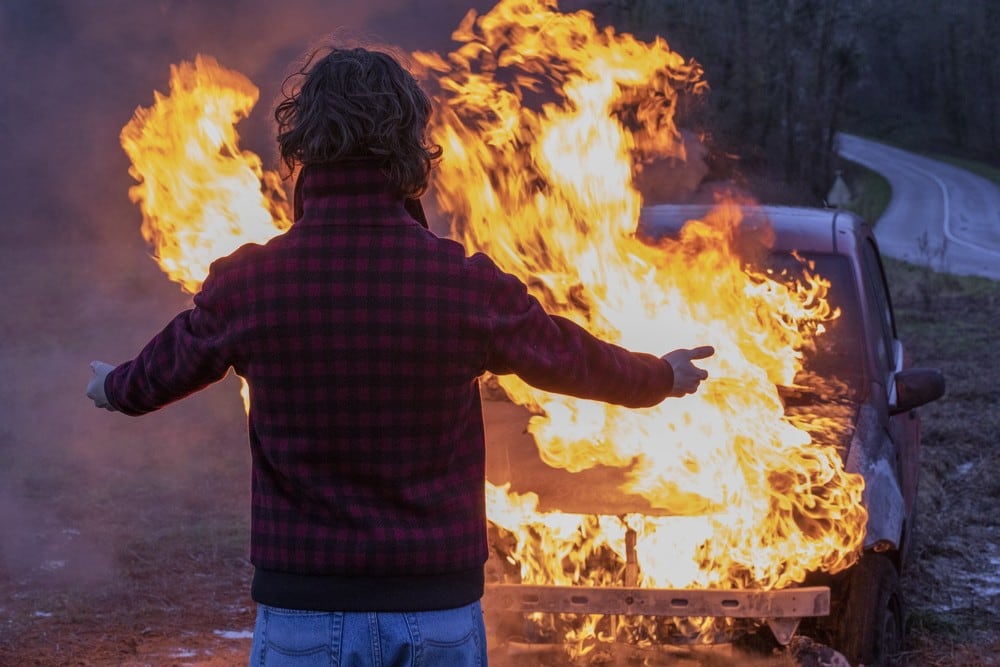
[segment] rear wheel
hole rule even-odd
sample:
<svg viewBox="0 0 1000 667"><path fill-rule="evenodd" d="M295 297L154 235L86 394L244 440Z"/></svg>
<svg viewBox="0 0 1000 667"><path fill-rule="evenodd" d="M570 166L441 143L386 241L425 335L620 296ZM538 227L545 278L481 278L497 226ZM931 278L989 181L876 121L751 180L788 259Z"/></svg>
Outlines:
<svg viewBox="0 0 1000 667"><path fill-rule="evenodd" d="M847 596L837 624L837 647L852 665L863 664L867 667L888 667L894 664L894 658L902 651L903 635L903 604L896 565L887 556L879 553L867 552L851 570L847 586Z"/></svg>

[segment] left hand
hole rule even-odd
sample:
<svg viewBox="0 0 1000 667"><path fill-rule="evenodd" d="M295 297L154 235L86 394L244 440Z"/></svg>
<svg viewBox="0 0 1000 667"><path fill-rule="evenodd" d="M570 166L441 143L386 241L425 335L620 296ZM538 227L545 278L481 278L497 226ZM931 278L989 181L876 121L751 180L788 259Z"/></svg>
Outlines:
<svg viewBox="0 0 1000 667"><path fill-rule="evenodd" d="M88 383L86 393L88 397L93 400L96 407L112 411L117 411L108 401L104 389L106 377L116 366L99 361L92 361L90 365L93 372L93 376Z"/></svg>

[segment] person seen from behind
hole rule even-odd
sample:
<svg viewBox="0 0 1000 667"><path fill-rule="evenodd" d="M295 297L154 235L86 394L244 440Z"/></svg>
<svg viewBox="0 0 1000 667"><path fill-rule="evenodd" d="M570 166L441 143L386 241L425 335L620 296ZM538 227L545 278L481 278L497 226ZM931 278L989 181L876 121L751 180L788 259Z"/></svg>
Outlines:
<svg viewBox="0 0 1000 667"><path fill-rule="evenodd" d="M657 358L601 341L570 320L546 313L524 284L480 252L469 256L460 244L429 231L418 201L442 152L426 135L432 105L412 75L390 53L364 48L331 48L314 54L301 69L299 86L276 106L278 152L291 173L298 172L294 190L294 225L265 244L249 244L214 262L191 308L177 315L131 360L116 366L96 361L86 394L100 407L134 416L151 412L222 379L232 367L250 386L248 433L252 460L251 559L254 569L251 596L259 604L249 664L256 666L309 664L411 666L486 665L487 649L480 599L484 588L483 567L487 557L484 428L478 379L485 373L514 374L540 389L639 409L695 392L708 373L692 363L715 353L711 346L675 350Z"/></svg>

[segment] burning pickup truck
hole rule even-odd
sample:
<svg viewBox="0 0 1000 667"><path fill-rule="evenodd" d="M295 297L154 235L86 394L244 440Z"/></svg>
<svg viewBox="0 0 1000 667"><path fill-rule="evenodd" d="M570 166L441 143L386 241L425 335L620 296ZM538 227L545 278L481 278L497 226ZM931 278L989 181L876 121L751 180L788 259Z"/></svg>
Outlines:
<svg viewBox="0 0 1000 667"><path fill-rule="evenodd" d="M808 448L832 450L844 465L840 483L860 490L857 507L827 502L839 489L775 466L754 481L758 468L743 463L734 466L743 483L769 486L771 509L781 513L783 504L801 504L791 515L804 538L781 543L792 551L815 537L833 554L847 542L855 545L848 556L829 557L804 549L808 570L788 580L733 576L735 570L752 570L754 557L737 567L729 561L715 577L645 577L645 564L673 558L691 531L703 543L693 550L696 567L717 572L721 568L709 545L722 540L733 550L759 547L763 559L773 535L761 534L743 540L712 533L710 526L726 525L709 517L730 513L723 496L702 497L681 479L670 489L684 500L672 503L647 500L633 490L638 457L622 467L602 465L574 470L555 469L524 428L527 412L505 402L487 402L488 479L508 496L531 498L532 524L517 529L502 520L491 525L492 553L485 602L493 644L509 654L561 655L568 664L584 664L586 653L615 651L636 657L677 654L679 645L736 641L787 645L798 631L837 649L853 664L882 665L901 647L903 612L898 579L910 541L920 454L920 423L914 409L943 395L944 381L938 370L910 368L896 330L889 293L876 242L869 226L852 214L831 210L773 207L742 208L739 224L729 229L731 243L742 249L748 284L766 290L803 282L826 286L810 297L826 301L814 337L802 346L800 364L789 380L776 385L784 421L810 434ZM706 219L704 207L658 206L644 209L639 229L652 248L677 237L685 222ZM753 459L774 456L769 445L754 442L754 424L728 432ZM764 532L787 530L778 523L764 521L753 525ZM663 433L647 433L646 447L657 448ZM691 451L713 447L692 433ZM646 539L649 529L671 532L668 539ZM717 478L720 487L740 486L731 479ZM667 588L654 585L663 580L682 583ZM795 498L810 486L809 501ZM793 448L784 450L791 457L803 455Z"/></svg>

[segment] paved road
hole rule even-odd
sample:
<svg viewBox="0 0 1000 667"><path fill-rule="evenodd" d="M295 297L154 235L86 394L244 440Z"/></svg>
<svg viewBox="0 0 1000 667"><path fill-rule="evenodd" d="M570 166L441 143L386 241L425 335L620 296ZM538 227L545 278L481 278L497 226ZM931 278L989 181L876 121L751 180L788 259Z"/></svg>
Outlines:
<svg viewBox="0 0 1000 667"><path fill-rule="evenodd" d="M841 134L838 153L847 160L861 164L884 175L892 186L893 198L875 228L881 250L885 255L921 264L930 264L937 270L966 275L977 275L1000 280L1000 185L954 166L855 136Z"/></svg>

